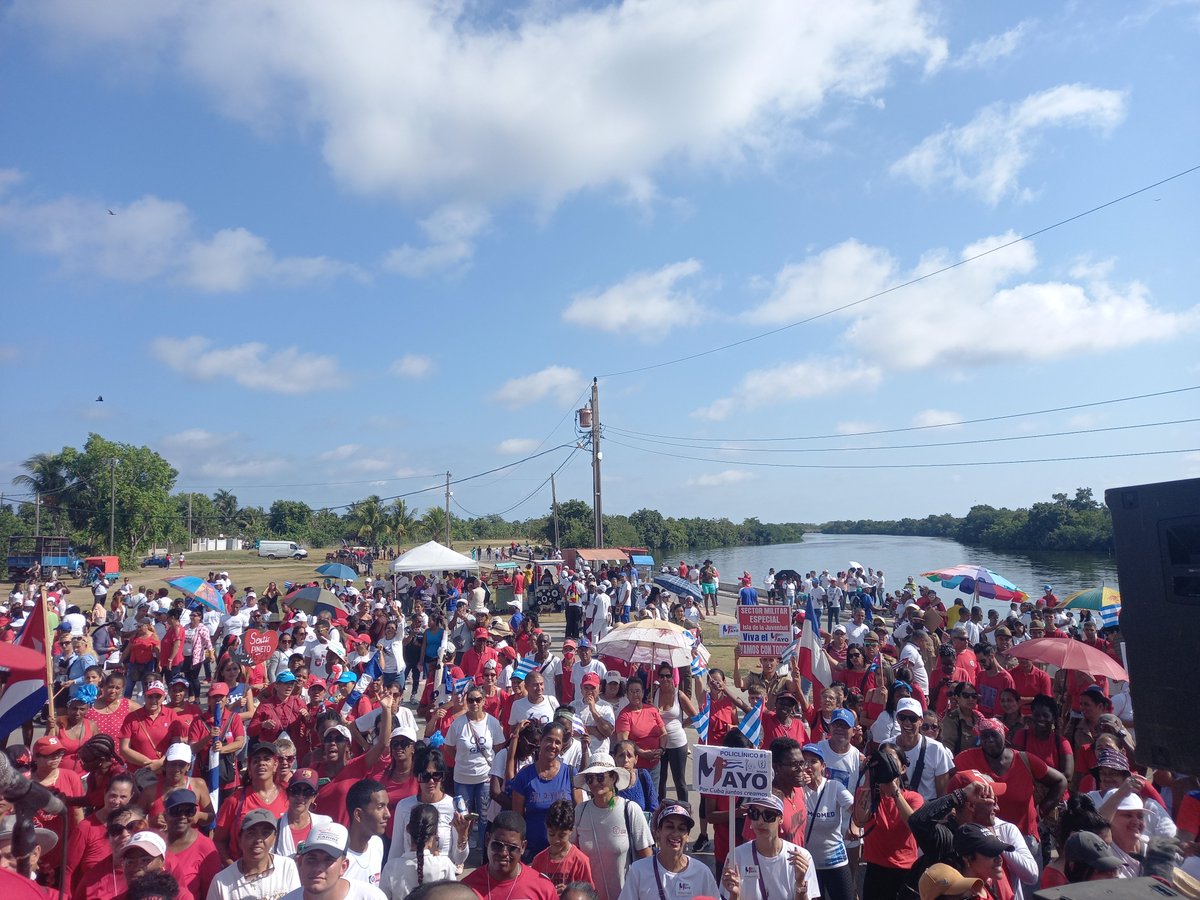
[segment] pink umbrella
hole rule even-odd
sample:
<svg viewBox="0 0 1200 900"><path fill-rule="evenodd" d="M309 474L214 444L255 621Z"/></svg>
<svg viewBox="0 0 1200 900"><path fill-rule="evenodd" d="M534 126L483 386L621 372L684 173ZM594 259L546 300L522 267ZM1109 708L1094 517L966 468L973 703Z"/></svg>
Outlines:
<svg viewBox="0 0 1200 900"><path fill-rule="evenodd" d="M1024 658L1057 666L1058 668L1079 671L1098 677L1105 677L1121 681L1129 681L1129 675L1123 667L1104 652L1075 639L1050 637L1033 639L1014 646L1010 651L1010 655L1016 658Z"/></svg>

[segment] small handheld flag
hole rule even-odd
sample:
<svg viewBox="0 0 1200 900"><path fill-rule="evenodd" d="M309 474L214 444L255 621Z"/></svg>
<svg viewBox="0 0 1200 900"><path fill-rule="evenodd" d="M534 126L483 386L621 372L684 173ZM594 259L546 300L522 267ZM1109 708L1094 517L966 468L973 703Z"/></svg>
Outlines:
<svg viewBox="0 0 1200 900"><path fill-rule="evenodd" d="M453 682L453 690L457 695L465 694L468 689L475 684L475 678L468 676Z"/></svg>
<svg viewBox="0 0 1200 900"><path fill-rule="evenodd" d="M526 657L519 660L515 666L512 675L509 677L523 679L536 669L538 668L538 664L534 658L530 657Z"/></svg>
<svg viewBox="0 0 1200 900"><path fill-rule="evenodd" d="M379 660L379 654L377 651L364 666L362 674L357 678L354 688L347 698L341 710L344 716L352 714L358 703L369 686L382 675L382 669Z"/></svg>
<svg viewBox="0 0 1200 900"><path fill-rule="evenodd" d="M705 703L693 719L693 723L696 729L699 740L703 743L707 743L708 739L711 707L711 697L706 694Z"/></svg>
<svg viewBox="0 0 1200 900"><path fill-rule="evenodd" d="M739 729L756 748L761 740L762 734L761 721L762 701L760 700L744 715L739 725Z"/></svg>

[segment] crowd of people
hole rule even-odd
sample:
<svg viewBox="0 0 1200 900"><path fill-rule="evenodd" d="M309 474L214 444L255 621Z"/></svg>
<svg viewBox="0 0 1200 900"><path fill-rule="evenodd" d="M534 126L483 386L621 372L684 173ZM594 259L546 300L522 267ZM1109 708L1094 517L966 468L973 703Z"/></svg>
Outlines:
<svg viewBox="0 0 1200 900"><path fill-rule="evenodd" d="M65 812L38 811L33 852L14 857L15 816L0 808L0 868L28 869L48 895L94 900L117 898L442 898L615 900L922 897L1028 898L1036 887L1153 873L1181 883L1199 871L1200 783L1134 763L1136 729L1127 685L1075 671L1050 672L1011 653L1024 640L1051 635L1115 654L1113 633L1088 615L1068 619L1048 586L1044 597L990 615L910 581L889 594L880 572L768 573L762 594L744 573L736 603L789 603L799 637L809 601L821 596L818 619L830 683L815 683L794 646L780 658L733 659L728 672L712 664L700 624L719 607L707 590L670 595L629 568L559 571L568 606L564 633L517 597L504 612L489 609L486 586L464 572L417 576L405 581L334 585L339 604L301 610L273 583L260 594L215 571L207 579L222 599L217 608L124 583L82 610L60 583L17 585L4 612L18 627L42 603L54 638L57 677L46 734L6 745L9 764L65 802ZM774 779L767 796L731 800L695 794L688 761L698 743L769 751ZM673 621L692 637L692 663L636 665L605 653L604 636L623 621ZM708 561L674 574L706 585L717 574ZM268 635L268 656L248 654L250 635Z"/></svg>

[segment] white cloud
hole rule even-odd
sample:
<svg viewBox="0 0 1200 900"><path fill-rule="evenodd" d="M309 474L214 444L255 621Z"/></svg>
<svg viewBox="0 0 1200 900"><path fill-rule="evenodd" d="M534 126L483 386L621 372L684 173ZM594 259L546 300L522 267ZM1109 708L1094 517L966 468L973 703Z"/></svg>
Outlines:
<svg viewBox="0 0 1200 900"><path fill-rule="evenodd" d="M843 390L873 389L888 374L936 368L942 377L953 379L995 364L1053 361L1151 343L1171 341L1200 328L1200 305L1175 311L1156 306L1142 283L1121 284L1111 280L1113 264L1072 267L1087 283L1031 280L1038 263L1034 241L1023 241L861 305L830 315L829 321L843 323L843 330L829 342L832 347L869 347L871 365L845 360L802 361L748 372L731 394L692 414L701 418L725 419L744 404L750 408ZM783 268L775 279L768 298L747 316L753 321L772 324L794 321L1006 245L1016 237L1010 233L984 238L953 254L941 248L925 253L912 269L904 269L886 250L849 241Z"/></svg>
<svg viewBox="0 0 1200 900"><path fill-rule="evenodd" d="M576 295L563 313L564 320L585 327L630 335L647 342L661 340L672 328L694 324L707 314L689 290L677 288L677 283L700 272L702 267L698 260L688 260L668 265L654 272L637 272L599 293Z"/></svg>
<svg viewBox="0 0 1200 900"><path fill-rule="evenodd" d="M190 478L206 478L221 481L229 479L273 475L288 468L291 464L287 458L278 456L257 456L243 450L244 438L236 432L215 433L201 428L193 428L163 437L162 443L170 460L182 473L184 482Z"/></svg>
<svg viewBox="0 0 1200 900"><path fill-rule="evenodd" d="M0 203L0 230L10 233L16 242L34 252L57 259L64 269L126 282L143 282L161 278L207 293L239 292L260 284L296 285L343 276L362 277L354 266L323 257L276 257L264 239L242 228L221 229L210 236L198 234L191 213L184 204L148 195L123 205L69 196L46 202L27 202L10 197Z"/></svg>
<svg viewBox="0 0 1200 900"><path fill-rule="evenodd" d="M526 438L511 438L501 441L497 448L498 453L506 455L522 455L531 453L537 447L539 443L536 439Z"/></svg>
<svg viewBox="0 0 1200 900"><path fill-rule="evenodd" d="M966 125L958 127L949 126L925 139L907 155L892 165L891 172L927 188L946 182L958 190L976 194L993 206L1010 194L1021 197L1030 195L1019 185L1019 175L1030 161L1044 131L1056 127L1087 128L1107 132L1121 123L1126 115L1127 97L1124 92L1099 89L1079 84L1067 84L1034 94L1015 104L997 103L984 108Z"/></svg>
<svg viewBox="0 0 1200 900"><path fill-rule="evenodd" d="M427 356L409 354L395 360L390 367L390 373L401 377L419 379L425 377L432 372L434 363L431 358Z"/></svg>
<svg viewBox="0 0 1200 900"><path fill-rule="evenodd" d="M340 387L347 382L334 357L305 353L293 346L272 352L260 342L249 342L225 348L214 347L209 339L197 336L179 339L163 337L152 340L150 349L153 355L167 367L193 380L202 381L230 379L243 386L255 390L296 395Z"/></svg>
<svg viewBox="0 0 1200 900"><path fill-rule="evenodd" d="M962 421L963 417L959 414L951 411L934 409L928 409L916 413L912 419L912 425L919 427L935 427L956 425Z"/></svg>
<svg viewBox="0 0 1200 900"><path fill-rule="evenodd" d="M912 64L931 72L946 59L946 47L931 17L917 1L850 0L827 6L786 0L713 0L702 5L686 0L611 4L541 3L504 7L489 21L475 4L437 0L360 4L289 3L147 4L126 0L95 7L66 0L24 0L10 16L45 27L52 42L77 55L100 47L109 77L153 78L153 66L176 66L226 114L259 130L304 128L319 136L326 161L341 180L359 191L487 204L503 197L528 194L549 203L569 193L612 184L624 189L670 162L733 164L786 149L797 125L829 103L870 98L887 87L895 66Z"/></svg>
<svg viewBox="0 0 1200 900"><path fill-rule="evenodd" d="M996 62L1013 54L1025 38L1033 23L1027 20L1004 32L970 44L960 57L952 59L950 64L955 68L964 69L986 68Z"/></svg>
<svg viewBox="0 0 1200 900"><path fill-rule="evenodd" d="M711 420L724 420L737 410L744 408L759 408L784 401L873 388L882 381L882 373L878 367L848 358L830 358L822 360L787 363L766 369L753 370L745 375L731 397L721 398L691 414L697 418Z"/></svg>
<svg viewBox="0 0 1200 900"><path fill-rule="evenodd" d="M521 408L548 398L557 404L572 402L582 389L584 380L580 372L572 368L557 366L551 366L534 373L506 381L493 395L498 402L511 409Z"/></svg>
<svg viewBox="0 0 1200 900"><path fill-rule="evenodd" d="M698 487L715 487L735 484L751 480L755 477L752 474L743 470L730 469L715 473L707 473L687 481L687 485Z"/></svg>
<svg viewBox="0 0 1200 900"><path fill-rule="evenodd" d="M845 421L836 423L835 429L836 433L843 435L858 435L874 431L879 430L880 426L874 423L862 421Z"/></svg>
<svg viewBox="0 0 1200 900"><path fill-rule="evenodd" d="M440 271L464 269L474 255L474 240L488 225L490 217L486 210L474 205L451 205L442 208L419 223L428 240L427 246L419 247L405 244L389 252L382 263L385 268L413 278L423 277Z"/></svg>
<svg viewBox="0 0 1200 900"><path fill-rule="evenodd" d="M350 443L338 446L322 453L317 457L319 461L343 461L351 458L361 450L360 446L356 444Z"/></svg>

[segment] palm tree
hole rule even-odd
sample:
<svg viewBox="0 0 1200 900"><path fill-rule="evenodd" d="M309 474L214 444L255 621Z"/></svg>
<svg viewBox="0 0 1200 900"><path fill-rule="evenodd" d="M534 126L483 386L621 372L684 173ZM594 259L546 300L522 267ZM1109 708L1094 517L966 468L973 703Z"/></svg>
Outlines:
<svg viewBox="0 0 1200 900"><path fill-rule="evenodd" d="M387 518L380 499L377 495L373 495L352 505L348 513L348 527L351 534L369 546L387 539L388 524Z"/></svg>
<svg viewBox="0 0 1200 900"><path fill-rule="evenodd" d="M413 537L417 524L417 520L413 512L407 506L405 500L397 499L390 504L386 512L388 540L399 546Z"/></svg>
<svg viewBox="0 0 1200 900"><path fill-rule="evenodd" d="M267 529L268 518L266 512L260 507L245 507L236 512L234 524L244 540L253 541L264 535Z"/></svg>
<svg viewBox="0 0 1200 900"><path fill-rule="evenodd" d="M27 459L20 465L28 471L11 479L14 486L25 488L31 493L41 494L44 506L54 508L61 504L65 494L69 493L75 480L61 454L39 453Z"/></svg>
<svg viewBox="0 0 1200 900"><path fill-rule="evenodd" d="M213 504L218 524L222 532L228 535L237 530L239 509L237 497L232 492L223 489L217 491L213 497Z"/></svg>
<svg viewBox="0 0 1200 900"><path fill-rule="evenodd" d="M441 542L445 540L446 534L446 513L441 507L431 507L425 513L420 522L421 527L429 539Z"/></svg>

